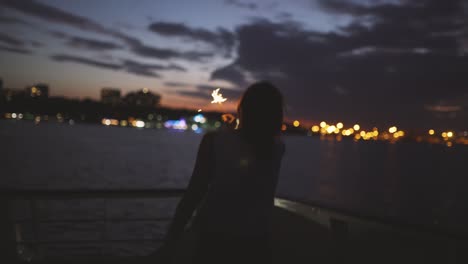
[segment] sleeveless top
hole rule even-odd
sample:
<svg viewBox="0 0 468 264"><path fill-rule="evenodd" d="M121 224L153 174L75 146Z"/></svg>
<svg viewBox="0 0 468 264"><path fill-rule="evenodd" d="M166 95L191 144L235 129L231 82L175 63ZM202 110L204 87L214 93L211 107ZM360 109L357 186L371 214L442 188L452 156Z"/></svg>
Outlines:
<svg viewBox="0 0 468 264"><path fill-rule="evenodd" d="M238 131L220 131L213 134L213 162L211 182L207 193L196 214L194 225L202 233L215 233L224 235L245 236L265 235L269 232L274 202L274 196L279 174L281 160L285 150L284 143L278 138L275 142L271 158L266 159L256 158L250 146L242 140Z"/></svg>

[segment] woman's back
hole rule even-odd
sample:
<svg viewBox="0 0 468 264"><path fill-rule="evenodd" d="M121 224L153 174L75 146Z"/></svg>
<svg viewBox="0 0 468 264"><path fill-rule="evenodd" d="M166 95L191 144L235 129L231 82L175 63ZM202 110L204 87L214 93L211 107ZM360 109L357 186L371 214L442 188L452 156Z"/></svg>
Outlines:
<svg viewBox="0 0 468 264"><path fill-rule="evenodd" d="M231 234L247 236L266 234L269 228L273 204L273 200L277 182L281 160L284 150L284 145L278 138L274 143L271 155L264 157L257 155L251 145L244 140L238 131L222 130L211 135L213 156L211 183L205 198L198 211L195 223L199 226L201 232L216 233L227 235Z"/></svg>
<svg viewBox="0 0 468 264"><path fill-rule="evenodd" d="M244 93L238 107L239 130L223 130L205 135L200 145L192 176L184 196L178 204L175 215L168 232L165 245L161 252L170 252L182 234L195 209L198 207L192 230L197 230L199 235L195 259L195 263L244 263L270 263L271 257L269 243L269 237L275 191L282 157L284 152L284 145L279 139L283 118L283 99L279 89L267 82L258 82L250 86Z"/></svg>

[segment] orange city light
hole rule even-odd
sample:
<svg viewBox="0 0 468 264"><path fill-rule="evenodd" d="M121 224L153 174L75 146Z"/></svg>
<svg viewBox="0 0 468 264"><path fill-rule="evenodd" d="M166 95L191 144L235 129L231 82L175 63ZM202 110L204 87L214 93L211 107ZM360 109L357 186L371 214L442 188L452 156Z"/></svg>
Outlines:
<svg viewBox="0 0 468 264"><path fill-rule="evenodd" d="M394 133L397 132L397 127L395 126L393 126L388 129L388 130L390 133Z"/></svg>
<svg viewBox="0 0 468 264"><path fill-rule="evenodd" d="M332 126L327 127L326 130L328 134L330 134L334 133L337 128L336 127L332 125Z"/></svg>

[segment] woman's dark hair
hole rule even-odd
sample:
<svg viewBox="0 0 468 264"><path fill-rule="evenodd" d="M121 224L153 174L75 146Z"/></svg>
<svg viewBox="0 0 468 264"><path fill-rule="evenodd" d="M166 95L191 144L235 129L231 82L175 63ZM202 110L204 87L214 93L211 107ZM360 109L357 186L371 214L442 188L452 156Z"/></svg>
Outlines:
<svg viewBox="0 0 468 264"><path fill-rule="evenodd" d="M274 142L276 136L280 134L283 121L283 97L280 91L272 84L266 81L262 81L253 84L246 89L238 106L239 127L242 137L252 146L257 154L267 154L271 152Z"/></svg>

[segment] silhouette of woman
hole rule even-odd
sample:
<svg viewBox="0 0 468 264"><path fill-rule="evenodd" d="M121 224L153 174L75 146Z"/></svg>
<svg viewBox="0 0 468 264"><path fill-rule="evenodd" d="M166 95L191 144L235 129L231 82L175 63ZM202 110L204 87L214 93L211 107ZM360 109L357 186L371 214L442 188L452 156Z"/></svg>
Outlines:
<svg viewBox="0 0 468 264"><path fill-rule="evenodd" d="M175 216L167 234L165 243L161 248L160 253L166 256L173 254L175 246L182 236L186 226L196 210L196 215L193 220L191 228L198 234L193 259L193 263L271 263L270 230L274 197L281 162L285 147L279 137L283 120L283 97L277 88L268 82L259 82L251 85L245 92L238 106L239 125L237 130L229 129L208 133L202 138L192 176L185 194L177 207Z"/></svg>

